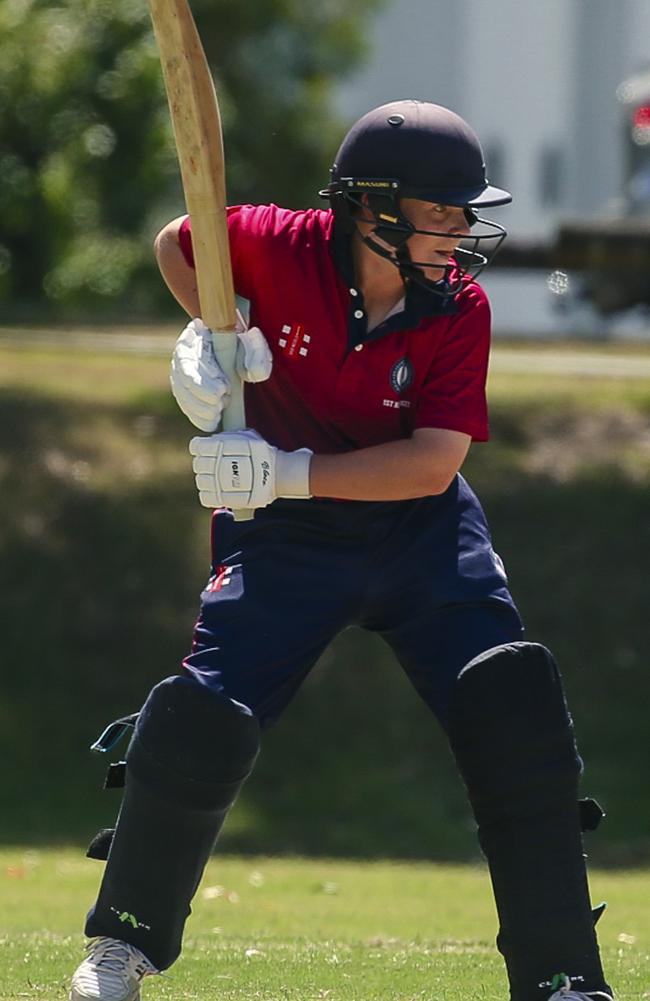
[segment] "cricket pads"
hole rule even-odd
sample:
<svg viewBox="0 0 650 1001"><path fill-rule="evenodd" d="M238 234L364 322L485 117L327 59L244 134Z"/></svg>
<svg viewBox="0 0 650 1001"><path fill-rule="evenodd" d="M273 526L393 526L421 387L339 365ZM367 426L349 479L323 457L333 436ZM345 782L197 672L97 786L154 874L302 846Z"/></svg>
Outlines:
<svg viewBox="0 0 650 1001"><path fill-rule="evenodd" d="M259 726L249 710L188 678L172 677L155 686L141 711L127 756L124 798L97 902L87 918L86 933L90 938L101 935L122 939L139 948L159 970L168 967L180 953L182 933L198 883L228 811L253 766L259 749Z"/></svg>
<svg viewBox="0 0 650 1001"><path fill-rule="evenodd" d="M550 991L541 985L560 970L575 978L583 991L609 990L603 978L587 884L578 801L578 784L582 769L558 668L549 650L538 644L519 642L490 649L472 660L461 672L455 688L450 717L450 744L466 785L478 827L479 840L488 861L500 923L498 946L505 959L511 987L511 1001L545 1001Z"/></svg>

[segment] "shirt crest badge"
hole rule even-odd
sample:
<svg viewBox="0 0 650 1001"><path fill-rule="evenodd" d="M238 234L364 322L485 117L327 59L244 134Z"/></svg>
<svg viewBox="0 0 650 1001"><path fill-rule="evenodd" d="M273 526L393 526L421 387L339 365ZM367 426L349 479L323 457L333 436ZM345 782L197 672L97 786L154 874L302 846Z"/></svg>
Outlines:
<svg viewBox="0 0 650 1001"><path fill-rule="evenodd" d="M413 383L414 373L413 365L409 358L403 357L392 366L390 373L390 385L395 392L401 394L408 390Z"/></svg>

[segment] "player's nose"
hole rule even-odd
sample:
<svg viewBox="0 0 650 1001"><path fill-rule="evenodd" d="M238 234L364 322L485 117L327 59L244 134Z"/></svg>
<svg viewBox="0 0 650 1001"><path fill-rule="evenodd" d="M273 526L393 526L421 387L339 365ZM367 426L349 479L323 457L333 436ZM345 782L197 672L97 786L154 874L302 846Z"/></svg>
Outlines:
<svg viewBox="0 0 650 1001"><path fill-rule="evenodd" d="M470 235L470 227L463 209L458 209L451 221L448 231L451 234L466 236Z"/></svg>

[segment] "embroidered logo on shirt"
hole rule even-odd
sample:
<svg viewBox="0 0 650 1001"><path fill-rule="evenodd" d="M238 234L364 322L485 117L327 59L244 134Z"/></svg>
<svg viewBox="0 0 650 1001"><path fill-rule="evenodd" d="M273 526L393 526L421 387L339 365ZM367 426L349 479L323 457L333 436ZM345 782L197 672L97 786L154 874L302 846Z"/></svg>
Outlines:
<svg viewBox="0 0 650 1001"><path fill-rule="evenodd" d="M410 360L406 356L395 363L391 369L390 374L390 383L393 390L398 393L403 393L412 385L414 374L413 366Z"/></svg>
<svg viewBox="0 0 650 1001"><path fill-rule="evenodd" d="M407 400L401 400L385 399L381 402L383 406L390 409L394 409L411 408L411 401Z"/></svg>
<svg viewBox="0 0 650 1001"><path fill-rule="evenodd" d="M290 357L295 357L299 356L304 357L308 355L308 349L311 339L310 335L306 333L303 325L299 323L282 326L282 335L279 339L278 343L284 354Z"/></svg>

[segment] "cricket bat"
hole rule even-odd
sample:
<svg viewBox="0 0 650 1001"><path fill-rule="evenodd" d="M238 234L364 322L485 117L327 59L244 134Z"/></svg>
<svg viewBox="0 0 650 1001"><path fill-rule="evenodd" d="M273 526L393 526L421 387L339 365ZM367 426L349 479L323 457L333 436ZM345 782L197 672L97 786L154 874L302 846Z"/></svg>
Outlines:
<svg viewBox="0 0 650 1001"><path fill-rule="evenodd" d="M192 221L192 237L201 319L212 330L215 355L231 383L231 396L222 418L223 430L237 430L246 427L244 408L243 386L235 367L237 317L230 258L226 214L225 165L220 113L214 85L202 44L187 0L149 0L150 9L171 116L187 211ZM236 520L252 519L253 511L235 512Z"/></svg>

